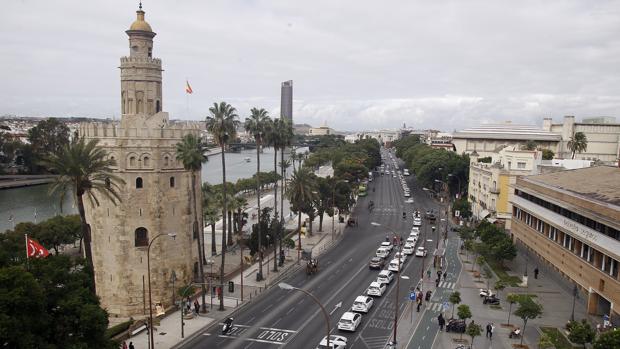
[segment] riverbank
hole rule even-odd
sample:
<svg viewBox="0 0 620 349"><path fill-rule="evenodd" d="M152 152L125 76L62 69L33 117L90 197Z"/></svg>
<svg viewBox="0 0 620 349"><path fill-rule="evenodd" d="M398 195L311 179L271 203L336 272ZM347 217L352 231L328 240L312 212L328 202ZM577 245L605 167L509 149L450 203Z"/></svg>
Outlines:
<svg viewBox="0 0 620 349"><path fill-rule="evenodd" d="M0 175L0 190L7 189L25 187L37 185L48 184L54 181L55 176L51 175Z"/></svg>

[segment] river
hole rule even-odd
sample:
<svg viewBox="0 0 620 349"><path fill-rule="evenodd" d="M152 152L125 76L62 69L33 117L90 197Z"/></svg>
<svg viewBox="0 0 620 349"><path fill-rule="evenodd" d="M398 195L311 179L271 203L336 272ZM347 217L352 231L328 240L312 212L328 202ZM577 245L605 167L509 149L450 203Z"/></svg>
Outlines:
<svg viewBox="0 0 620 349"><path fill-rule="evenodd" d="M28 187L0 190L0 232L13 228L14 224L27 221L38 222L48 219L59 213L66 214L78 213L71 195L66 195L61 211L60 208L60 195L49 196L49 184ZM241 178L251 177L256 172L256 150L245 150L238 153L225 153L227 176L227 181L234 182ZM214 184L221 183L222 178L221 167L221 154L209 156L209 161L202 165L202 180ZM266 172L273 170L273 148L266 148L260 157L261 161L261 171ZM298 149L297 152L303 152L307 149ZM281 158L278 154L278 164ZM251 159L248 163L245 158ZM287 170L292 171L292 167Z"/></svg>

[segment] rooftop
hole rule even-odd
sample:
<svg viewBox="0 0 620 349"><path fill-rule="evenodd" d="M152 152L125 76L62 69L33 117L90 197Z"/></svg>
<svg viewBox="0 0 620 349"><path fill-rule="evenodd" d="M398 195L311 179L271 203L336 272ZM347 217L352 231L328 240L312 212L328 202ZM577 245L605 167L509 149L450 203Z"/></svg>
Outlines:
<svg viewBox="0 0 620 349"><path fill-rule="evenodd" d="M539 175L524 177L523 180L536 184L563 190L591 200L613 205L620 206L620 168L608 166L597 166L577 169Z"/></svg>
<svg viewBox="0 0 620 349"><path fill-rule="evenodd" d="M561 141L561 135L553 132L546 131L539 127L532 125L523 125L508 123L503 124L486 124L458 131L453 134L453 138L475 138L498 139L529 140Z"/></svg>

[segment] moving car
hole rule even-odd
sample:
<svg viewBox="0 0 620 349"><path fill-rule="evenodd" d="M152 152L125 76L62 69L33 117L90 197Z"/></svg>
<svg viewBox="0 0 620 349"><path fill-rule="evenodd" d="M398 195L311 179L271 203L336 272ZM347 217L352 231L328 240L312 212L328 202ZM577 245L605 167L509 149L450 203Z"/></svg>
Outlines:
<svg viewBox="0 0 620 349"><path fill-rule="evenodd" d="M374 258L373 256L369 262L369 269L383 269L385 265L385 262L383 257L375 256Z"/></svg>
<svg viewBox="0 0 620 349"><path fill-rule="evenodd" d="M406 262L407 256L401 252L396 252L394 258L395 259L401 258L401 264L404 264Z"/></svg>
<svg viewBox="0 0 620 349"><path fill-rule="evenodd" d="M402 261L399 261L399 259L392 259L389 264L388 266L388 270L394 272L399 272L399 267L403 266L402 265Z"/></svg>
<svg viewBox="0 0 620 349"><path fill-rule="evenodd" d="M417 237L412 237L411 235L409 238L408 237L405 243L407 244L414 245L417 243Z"/></svg>
<svg viewBox="0 0 620 349"><path fill-rule="evenodd" d="M414 245L410 244L405 244L402 250L404 254L409 255L415 254L414 253L414 249L415 251Z"/></svg>
<svg viewBox="0 0 620 349"><path fill-rule="evenodd" d="M386 284L379 283L375 281L376 282L371 282L366 292L367 295L371 296L375 296L379 297L382 296L385 291L387 287Z"/></svg>
<svg viewBox="0 0 620 349"><path fill-rule="evenodd" d="M393 272L392 272L388 270L382 270L378 275L377 279L376 281L380 283L387 284L388 284L393 280L394 276Z"/></svg>
<svg viewBox="0 0 620 349"><path fill-rule="evenodd" d="M388 241L385 241L381 243L381 247L387 248L390 252L392 251L393 247L392 243Z"/></svg>
<svg viewBox="0 0 620 349"><path fill-rule="evenodd" d="M427 255L427 251L426 251L425 247L421 246L417 248L415 255L417 257L425 257Z"/></svg>
<svg viewBox="0 0 620 349"><path fill-rule="evenodd" d="M317 349L346 349L347 345L347 338L343 336L335 335L330 335L329 338L330 344L331 345L327 346L327 337L324 337L316 348Z"/></svg>
<svg viewBox="0 0 620 349"><path fill-rule="evenodd" d="M410 196L410 195L409 191L405 191L404 194L405 197L409 198Z"/></svg>
<svg viewBox="0 0 620 349"><path fill-rule="evenodd" d="M405 203L408 203L413 204L414 202L413 198L408 198L410 199L405 200Z"/></svg>
<svg viewBox="0 0 620 349"><path fill-rule="evenodd" d="M379 247L376 252L376 256L381 258L384 259L388 257L390 253L390 250L384 247Z"/></svg>
<svg viewBox="0 0 620 349"><path fill-rule="evenodd" d="M371 297L362 295L357 297L354 302L351 309L352 311L357 312L368 313L374 302L374 299Z"/></svg>
<svg viewBox="0 0 620 349"><path fill-rule="evenodd" d="M422 222L420 218L419 217L415 217L417 218L414 218L414 226L421 226Z"/></svg>
<svg viewBox="0 0 620 349"><path fill-rule="evenodd" d="M419 227L415 226L411 228L411 234L415 233L413 232L419 233Z"/></svg>
<svg viewBox="0 0 620 349"><path fill-rule="evenodd" d="M337 326L338 330L355 331L361 322L361 314L352 312L345 312L340 319Z"/></svg>

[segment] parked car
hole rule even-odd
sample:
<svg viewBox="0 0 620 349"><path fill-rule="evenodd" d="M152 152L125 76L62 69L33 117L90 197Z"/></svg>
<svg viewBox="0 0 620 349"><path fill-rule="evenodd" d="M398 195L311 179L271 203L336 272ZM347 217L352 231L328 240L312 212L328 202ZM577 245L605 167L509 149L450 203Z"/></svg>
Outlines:
<svg viewBox="0 0 620 349"><path fill-rule="evenodd" d="M446 332L449 332L464 333L466 329L466 323L464 319L450 319L446 325Z"/></svg>
<svg viewBox="0 0 620 349"><path fill-rule="evenodd" d="M327 346L327 337L324 337L316 348L317 349L346 349L347 345L347 341L348 341L346 337L337 335L330 335L329 338L330 346Z"/></svg>
<svg viewBox="0 0 620 349"><path fill-rule="evenodd" d="M409 191L405 191L404 193L404 197L405 197L409 198L410 196L410 192Z"/></svg>
<svg viewBox="0 0 620 349"><path fill-rule="evenodd" d="M412 198L408 198L410 199L405 200L405 203L413 204L414 203L414 199Z"/></svg>
<svg viewBox="0 0 620 349"><path fill-rule="evenodd" d="M402 250L404 254L409 255L415 254L414 253L415 250L414 245L408 243L406 244L405 244Z"/></svg>
<svg viewBox="0 0 620 349"><path fill-rule="evenodd" d="M376 256L374 258L373 256L369 262L369 268L372 269L383 269L385 265L385 263L384 258Z"/></svg>
<svg viewBox="0 0 620 349"><path fill-rule="evenodd" d="M416 217L415 219L414 217L414 226L418 226L418 227L422 225L422 223L421 219Z"/></svg>
<svg viewBox="0 0 620 349"><path fill-rule="evenodd" d="M485 296L483 300L483 304L495 305L499 305L501 300L494 295L490 295L492 296Z"/></svg>
<svg viewBox="0 0 620 349"><path fill-rule="evenodd" d="M402 261L398 261L400 260L396 258L397 259L392 259L388 265L388 270L394 272L399 272L399 268L402 267Z"/></svg>
<svg viewBox="0 0 620 349"><path fill-rule="evenodd" d="M382 270L378 275L376 281L380 283L389 284L393 280L394 276L393 272L389 270Z"/></svg>
<svg viewBox="0 0 620 349"><path fill-rule="evenodd" d="M337 328L340 330L351 331L355 331L361 322L361 318L362 318L361 314L353 312L345 312L340 319L338 323Z"/></svg>
<svg viewBox="0 0 620 349"><path fill-rule="evenodd" d="M389 249L390 253L392 251L393 247L392 243L388 241L385 241L381 243L381 247L383 247Z"/></svg>
<svg viewBox="0 0 620 349"><path fill-rule="evenodd" d="M495 295L492 291L491 289L480 289L479 296L480 294L480 297L494 296Z"/></svg>
<svg viewBox="0 0 620 349"><path fill-rule="evenodd" d="M371 282L366 292L367 295L371 296L375 296L379 297L382 296L385 291L387 287L386 284L379 283L375 281L376 282Z"/></svg>
<svg viewBox="0 0 620 349"><path fill-rule="evenodd" d="M407 257L404 253L400 252L396 252L394 256L394 259L396 259L400 258L401 262L401 264L404 264L406 261Z"/></svg>
<svg viewBox="0 0 620 349"><path fill-rule="evenodd" d="M427 251L426 251L425 247L421 246L417 248L415 255L417 257L425 257L427 255Z"/></svg>
<svg viewBox="0 0 620 349"><path fill-rule="evenodd" d="M413 226L411 229L411 234L415 233L419 234L419 227L417 226Z"/></svg>
<svg viewBox="0 0 620 349"><path fill-rule="evenodd" d="M374 303L374 299L371 297L362 295L357 297L354 302L351 309L352 311L357 312L368 313L368 312Z"/></svg>
<svg viewBox="0 0 620 349"><path fill-rule="evenodd" d="M405 244L415 245L417 243L417 239L416 237L412 237L410 236L405 242Z"/></svg>

